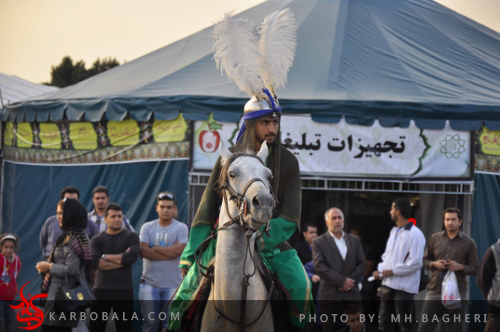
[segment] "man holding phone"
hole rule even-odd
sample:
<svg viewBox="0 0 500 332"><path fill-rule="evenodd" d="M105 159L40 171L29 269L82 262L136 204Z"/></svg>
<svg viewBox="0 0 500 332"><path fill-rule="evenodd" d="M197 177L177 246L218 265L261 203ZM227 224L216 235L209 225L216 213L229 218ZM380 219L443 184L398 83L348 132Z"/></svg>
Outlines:
<svg viewBox="0 0 500 332"><path fill-rule="evenodd" d="M433 234L429 241L424 254L424 266L427 270L431 270L432 274L428 285L418 332L424 331L429 332L434 331L439 321L433 318L437 317L441 318L445 313L448 314L447 318L449 331L462 331L462 325L464 321L464 312L465 300L467 289L466 275L476 275L479 264L477 249L475 241L461 231L462 219L462 212L457 208L449 208L444 210L444 231ZM452 310L448 310L441 304L441 291L443 279L449 270L454 271L456 276L462 304L461 308Z"/></svg>

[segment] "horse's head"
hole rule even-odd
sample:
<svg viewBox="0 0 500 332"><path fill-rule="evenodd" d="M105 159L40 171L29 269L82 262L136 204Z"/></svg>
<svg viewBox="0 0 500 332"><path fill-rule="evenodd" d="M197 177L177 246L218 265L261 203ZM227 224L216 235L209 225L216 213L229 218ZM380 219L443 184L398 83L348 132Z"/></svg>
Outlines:
<svg viewBox="0 0 500 332"><path fill-rule="evenodd" d="M222 166L219 184L222 188L226 182L226 193L222 195L227 195L225 199L229 198L227 206L229 215L233 217L241 216L240 224L245 223L251 229L255 231L267 223L271 219L273 210L276 203L275 199L271 192L270 183L272 176L271 170L264 165L268 154L267 144L264 142L258 154L256 155L241 153L232 154L224 145L221 145L221 162Z"/></svg>

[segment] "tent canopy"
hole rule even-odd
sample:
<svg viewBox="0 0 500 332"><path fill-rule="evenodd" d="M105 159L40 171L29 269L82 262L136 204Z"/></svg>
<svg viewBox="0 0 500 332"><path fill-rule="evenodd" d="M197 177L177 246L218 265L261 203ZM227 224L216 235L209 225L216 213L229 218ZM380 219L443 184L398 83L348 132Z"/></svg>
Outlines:
<svg viewBox="0 0 500 332"><path fill-rule="evenodd" d="M316 122L338 122L343 115L349 123L370 125L377 117L383 126L407 126L412 118L420 128L441 129L449 119L453 128L459 130L478 130L483 122L491 129L500 130L500 34L493 31L431 0L270 0L239 14L258 24L271 12L288 7L295 13L299 25L297 56L290 73L286 90L279 92L280 104L287 113L309 113ZM237 121L248 97L216 69L211 52L212 43L210 27L128 63L51 94L8 106L3 118L10 121L35 121L60 120L64 114L72 121L83 117L88 121L99 121L104 114L108 120L122 120L128 113L134 119L142 121L149 119L153 113L157 119L173 119L182 111L186 120L203 119L212 111L218 121Z"/></svg>
<svg viewBox="0 0 500 332"><path fill-rule="evenodd" d="M13 103L33 97L52 92L59 89L58 87L48 86L41 84L33 83L18 77L0 73L0 91L1 99L0 108L5 105Z"/></svg>

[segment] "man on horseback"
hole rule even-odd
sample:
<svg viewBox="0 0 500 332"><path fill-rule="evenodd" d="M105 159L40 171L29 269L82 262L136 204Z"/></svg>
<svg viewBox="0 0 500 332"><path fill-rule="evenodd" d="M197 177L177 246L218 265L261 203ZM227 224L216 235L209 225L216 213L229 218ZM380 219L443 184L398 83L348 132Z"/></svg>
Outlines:
<svg viewBox="0 0 500 332"><path fill-rule="evenodd" d="M266 165L272 171L273 177L270 181L273 193L277 199L269 230L263 225L258 232L258 253L269 270L276 275L286 290L288 297L289 320L292 326L299 330L304 328L308 320L300 317L308 317L314 310L309 279L296 253L287 242L300 223L301 195L301 186L299 166L296 157L281 145L279 126L281 118L281 110L274 92L275 88L284 87L287 73L293 62L296 44L296 22L290 10L286 9L269 15L259 28L261 40L258 46L251 21L240 18L236 19L228 15L214 28L214 57L217 63L238 86L252 97L246 104L244 110L244 121L235 145L230 148L231 152L257 153L265 141L269 149ZM221 226L217 224L222 199L216 188L220 185L218 181L221 171L221 162L219 157L215 165L192 224L188 244L181 257L180 266L185 277L172 304L170 329L176 331L181 329L181 320L174 318L181 316L198 296L201 276L205 272L195 260L195 252L202 243ZM210 266L215 259L216 238L212 238L204 248L201 258L201 265Z"/></svg>
<svg viewBox="0 0 500 332"><path fill-rule="evenodd" d="M296 157L281 145L279 127L280 117L280 109L271 105L275 102L254 97L245 105L245 130L234 147L229 150L233 152L258 152L265 140L270 150L266 163L273 173L272 189L278 200L270 224L269 238L266 234L261 237L258 247L259 253L270 270L278 277L293 301L290 305L290 323L296 327L303 328L307 321L300 321L300 314L308 315L314 308L311 300L311 284L295 250L288 245L287 241L297 228L300 221L301 195L301 187L299 167ZM198 247L216 228L215 222L219 214L219 208L221 204L221 197L216 190L221 168L219 159L215 166L201 200L199 208L193 221L188 244L181 257L180 266L186 274L186 278L180 288L177 297L172 306L174 313L176 307L182 313L196 296L195 292L199 282L199 269L194 260L194 253ZM214 257L207 257L215 253L215 245L210 245L205 252L203 262L208 264ZM179 326L176 321L172 321L171 330L178 330ZM263 227L259 232L264 232Z"/></svg>

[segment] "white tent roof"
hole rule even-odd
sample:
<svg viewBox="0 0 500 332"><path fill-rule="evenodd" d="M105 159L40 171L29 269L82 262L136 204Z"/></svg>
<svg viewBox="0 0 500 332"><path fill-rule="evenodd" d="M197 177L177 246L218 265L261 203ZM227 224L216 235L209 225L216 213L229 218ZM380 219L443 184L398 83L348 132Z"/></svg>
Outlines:
<svg viewBox="0 0 500 332"><path fill-rule="evenodd" d="M269 0L240 14L258 24L271 12L288 7L294 12L299 23L297 56L290 72L286 90L277 92L281 105L287 113L310 113L315 121L336 122L344 115L350 123L369 124L377 117L385 126L407 126L412 118L421 128L443 128L447 119L455 129L478 130L483 121L492 129L500 129L500 34L489 29L431 0ZM130 114L133 118L143 121L153 115L158 118L174 118L182 111L186 119L203 119L212 111L219 120L233 121L240 116L244 102L249 98L216 69L212 56L211 27L128 63L51 94L8 107L4 119L23 121L59 120L64 114L73 121L84 116L89 121L99 121L104 114L108 119L119 120Z"/></svg>
<svg viewBox="0 0 500 332"><path fill-rule="evenodd" d="M40 84L33 83L18 77L0 73L0 93L1 97L0 104L0 108L6 105L38 96L59 90L59 88Z"/></svg>

